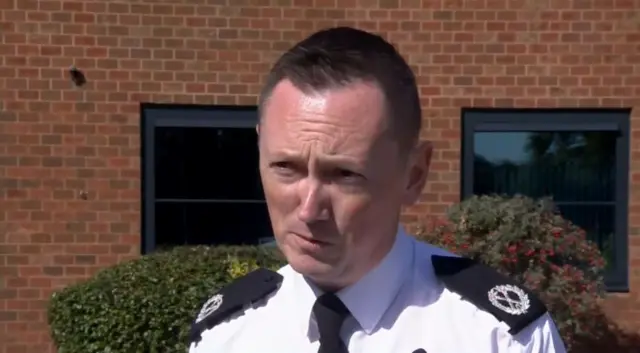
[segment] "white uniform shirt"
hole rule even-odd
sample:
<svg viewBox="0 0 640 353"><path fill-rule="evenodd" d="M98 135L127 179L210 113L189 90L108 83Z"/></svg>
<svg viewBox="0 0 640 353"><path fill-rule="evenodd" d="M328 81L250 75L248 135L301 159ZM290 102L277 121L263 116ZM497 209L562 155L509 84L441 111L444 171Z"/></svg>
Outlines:
<svg viewBox="0 0 640 353"><path fill-rule="evenodd" d="M421 348L430 353L566 353L565 348L553 322L547 313L516 335L510 335L508 325L499 321L491 314L462 299L459 295L445 288L435 276L431 262L431 255L452 255L442 249L420 242L400 231L392 249L378 266L355 284L337 293L352 314L342 327L342 337L351 353L411 353ZM283 277L281 287L263 302L202 333L200 343L191 345L190 353L317 353L319 345L317 328L312 313L312 307L319 292L288 265L278 271Z"/></svg>

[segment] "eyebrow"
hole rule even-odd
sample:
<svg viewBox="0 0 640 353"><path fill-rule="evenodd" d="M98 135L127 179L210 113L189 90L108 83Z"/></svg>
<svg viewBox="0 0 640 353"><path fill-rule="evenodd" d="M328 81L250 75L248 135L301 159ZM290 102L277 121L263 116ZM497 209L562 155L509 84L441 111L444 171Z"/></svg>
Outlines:
<svg viewBox="0 0 640 353"><path fill-rule="evenodd" d="M352 157L341 155L331 155L323 154L316 159L321 163L346 165L360 167L365 167L365 165L356 159ZM305 159L299 151L288 151L283 151L273 152L271 159L277 159L281 158L296 161L304 161Z"/></svg>

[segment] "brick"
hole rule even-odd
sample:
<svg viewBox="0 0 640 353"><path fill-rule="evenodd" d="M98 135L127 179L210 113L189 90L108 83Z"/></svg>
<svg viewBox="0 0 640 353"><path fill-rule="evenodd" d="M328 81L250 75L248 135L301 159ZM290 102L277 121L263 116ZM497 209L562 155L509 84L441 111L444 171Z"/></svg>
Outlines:
<svg viewBox="0 0 640 353"><path fill-rule="evenodd" d="M2 322L15 321L18 317L17 312L13 311L0 311L0 322Z"/></svg>

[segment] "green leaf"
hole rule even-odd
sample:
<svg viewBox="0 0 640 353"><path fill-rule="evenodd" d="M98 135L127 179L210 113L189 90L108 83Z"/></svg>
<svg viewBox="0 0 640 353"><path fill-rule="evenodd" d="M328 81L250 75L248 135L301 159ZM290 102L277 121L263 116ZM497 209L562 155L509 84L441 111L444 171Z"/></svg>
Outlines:
<svg viewBox="0 0 640 353"><path fill-rule="evenodd" d="M51 296L48 316L52 337L59 352L107 353L145 353L149 352L182 353L187 351L189 328L201 306L215 291L226 284L235 276L240 276L256 265L275 269L285 264L282 256L274 250L254 247L180 247L146 256L102 270L89 280L65 288Z"/></svg>

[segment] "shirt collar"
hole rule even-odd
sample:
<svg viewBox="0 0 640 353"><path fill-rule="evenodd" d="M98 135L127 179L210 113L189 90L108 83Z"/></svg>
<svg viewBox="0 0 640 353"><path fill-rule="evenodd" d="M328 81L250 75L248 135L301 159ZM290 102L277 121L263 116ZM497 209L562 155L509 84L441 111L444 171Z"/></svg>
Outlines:
<svg viewBox="0 0 640 353"><path fill-rule="evenodd" d="M399 227L394 244L388 253L379 264L356 283L336 293L350 311L353 317L367 334L371 334L375 330L383 315L394 300L406 278L413 259L413 255L411 238ZM307 329L308 335L312 316L312 308L317 296L322 293L319 289L305 280L303 276L296 274L296 288L298 309L304 319L305 323L303 327Z"/></svg>

